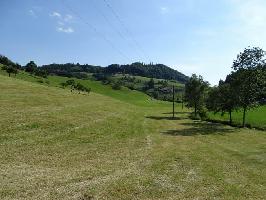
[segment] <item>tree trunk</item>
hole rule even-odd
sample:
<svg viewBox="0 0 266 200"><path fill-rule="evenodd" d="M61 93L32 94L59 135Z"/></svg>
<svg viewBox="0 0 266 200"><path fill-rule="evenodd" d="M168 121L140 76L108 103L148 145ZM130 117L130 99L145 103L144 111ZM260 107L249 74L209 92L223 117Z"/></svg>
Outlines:
<svg viewBox="0 0 266 200"><path fill-rule="evenodd" d="M9 72L9 76L10 78L10 74Z"/></svg>
<svg viewBox="0 0 266 200"><path fill-rule="evenodd" d="M181 98L182 102L182 109L183 111L184 103L184 98L182 93L182 100Z"/></svg>
<svg viewBox="0 0 266 200"><path fill-rule="evenodd" d="M232 125L232 112L230 108L229 113L230 119L229 124Z"/></svg>
<svg viewBox="0 0 266 200"><path fill-rule="evenodd" d="M197 106L195 102L194 109L194 115L196 118L197 110Z"/></svg>
<svg viewBox="0 0 266 200"><path fill-rule="evenodd" d="M175 116L175 89L173 85L173 119Z"/></svg>
<svg viewBox="0 0 266 200"><path fill-rule="evenodd" d="M246 107L244 107L243 116L243 122L242 126L245 127L246 123Z"/></svg>

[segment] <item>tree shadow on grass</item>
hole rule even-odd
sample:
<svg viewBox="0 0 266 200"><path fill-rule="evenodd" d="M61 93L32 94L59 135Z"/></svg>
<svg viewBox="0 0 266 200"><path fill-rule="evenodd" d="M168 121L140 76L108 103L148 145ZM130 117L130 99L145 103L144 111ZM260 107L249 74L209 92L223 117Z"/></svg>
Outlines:
<svg viewBox="0 0 266 200"><path fill-rule="evenodd" d="M171 116L172 117L168 116L146 116L146 118L156 120L181 120L186 118L177 117L174 117L174 118Z"/></svg>
<svg viewBox="0 0 266 200"><path fill-rule="evenodd" d="M190 114L192 112L184 111L182 112L175 112L175 114ZM174 112L167 112L165 113L161 113L164 114L172 114Z"/></svg>
<svg viewBox="0 0 266 200"><path fill-rule="evenodd" d="M185 136L204 135L212 135L210 134L224 135L229 133L234 132L234 128L229 127L221 124L215 123L197 122L193 122L195 123L182 123L181 125L187 126L188 127L183 129L177 130L168 130L161 133L163 134L175 136Z"/></svg>

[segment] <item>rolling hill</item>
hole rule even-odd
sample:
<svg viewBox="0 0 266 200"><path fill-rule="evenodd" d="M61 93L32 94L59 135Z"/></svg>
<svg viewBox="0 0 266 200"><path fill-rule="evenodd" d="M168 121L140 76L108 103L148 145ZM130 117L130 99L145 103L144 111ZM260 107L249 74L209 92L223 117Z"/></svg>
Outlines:
<svg viewBox="0 0 266 200"><path fill-rule="evenodd" d="M218 124L197 121L193 121L188 118L188 110L183 110L176 104L177 118L171 119L171 103L153 100L145 94L125 88L118 91L114 90L109 86L94 81L88 82L93 89L89 95L75 93L71 93L69 89L63 89L59 87L59 82L66 78L53 76L49 77L47 82L41 82L38 78L20 72L16 78L0 75L0 86L1 90L0 101L0 152L0 198L5 200L12 199L140 199L262 199L266 196L265 189L266 182L265 153L266 135L261 131L234 128Z"/></svg>
<svg viewBox="0 0 266 200"><path fill-rule="evenodd" d="M42 69L48 72L48 74L54 74L56 75L69 77L86 78L86 73L92 73L115 74L126 74L136 76L169 80L174 80L180 83L184 84L188 80L188 76L185 75L180 72L162 64L146 64L137 62L127 65L123 65L113 64L106 67L96 66L86 64L84 65L71 63L63 64L55 64L45 65L41 66Z"/></svg>

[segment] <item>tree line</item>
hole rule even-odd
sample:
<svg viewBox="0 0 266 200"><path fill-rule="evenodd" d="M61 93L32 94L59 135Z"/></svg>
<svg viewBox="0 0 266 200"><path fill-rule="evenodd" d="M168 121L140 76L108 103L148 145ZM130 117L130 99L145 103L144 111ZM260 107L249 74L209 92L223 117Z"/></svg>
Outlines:
<svg viewBox="0 0 266 200"><path fill-rule="evenodd" d="M13 73L16 77L16 74L18 74L20 70L23 70L33 75L44 78L47 78L48 73L47 72L47 71L42 68L37 66L34 61L31 61L24 66L22 66L17 63L12 62L12 61L5 56L1 55L0 56L0 64L2 64L2 70L4 70L9 74L9 78ZM91 92L91 88L85 86L78 82L77 84L75 81L76 80L70 79L63 83L61 83L61 85L63 88L70 87L72 93L75 90L79 92L77 93L84 92L89 94Z"/></svg>
<svg viewBox="0 0 266 200"><path fill-rule="evenodd" d="M229 115L229 124L232 124L232 112L235 111L242 110L243 112L242 126L246 127L246 117L248 110L253 108L266 102L266 74L265 51L258 47L249 48L249 47L238 55L236 60L234 60L232 67L232 72L228 75L224 81L220 79L218 86L210 87L209 83L203 80L203 77L193 74L185 86L185 100L188 107L194 108L194 117L207 118L207 111L211 111L216 113L220 112L221 114L228 113Z"/></svg>
<svg viewBox="0 0 266 200"><path fill-rule="evenodd" d="M11 74L15 74L13 75L17 76L15 75L19 73L19 70L23 70L30 73L31 74L41 77L46 78L47 76L47 72L36 65L34 61L31 61L24 66L19 65L21 64L15 63L5 56L1 55L0 56L0 64L4 65L2 67L3 71L4 69L11 77Z"/></svg>
<svg viewBox="0 0 266 200"><path fill-rule="evenodd" d="M112 64L106 67L97 66L85 64L85 65L71 63L61 64L56 64L44 65L40 67L49 74L53 74L61 76L81 78L87 78L87 73L92 73L98 77L106 75L119 74L124 74L136 76L142 76L150 78L164 79L169 80L175 80L181 83L185 83L188 79L188 77L180 72L162 64L152 64L154 63L146 64L138 62L126 65Z"/></svg>

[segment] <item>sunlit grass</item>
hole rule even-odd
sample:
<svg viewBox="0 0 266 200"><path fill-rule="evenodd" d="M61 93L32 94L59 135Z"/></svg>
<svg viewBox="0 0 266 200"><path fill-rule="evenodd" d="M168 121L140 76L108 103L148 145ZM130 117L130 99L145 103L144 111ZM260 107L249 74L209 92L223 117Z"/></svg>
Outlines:
<svg viewBox="0 0 266 200"><path fill-rule="evenodd" d="M266 136L265 132L246 129L238 129L216 124L191 121L188 116L187 110L181 110L180 105L176 107L176 119L171 118L171 104L150 100L146 95L125 90L115 91L96 82L88 83L93 92L88 95L73 93L69 90L56 87L62 80L56 77L49 77L49 85L25 81L0 75L0 131L0 199L130 199L264 199L266 195Z"/></svg>
<svg viewBox="0 0 266 200"><path fill-rule="evenodd" d="M246 122L248 126L253 127L262 128L266 129L266 106L260 106L253 109L247 111L246 118ZM244 113L239 110L232 113L232 119L233 123L238 125L242 125L243 114ZM210 119L220 120L224 121L228 121L229 119L229 114L227 113L226 112L223 116L219 113L216 114L210 113L209 114Z"/></svg>

